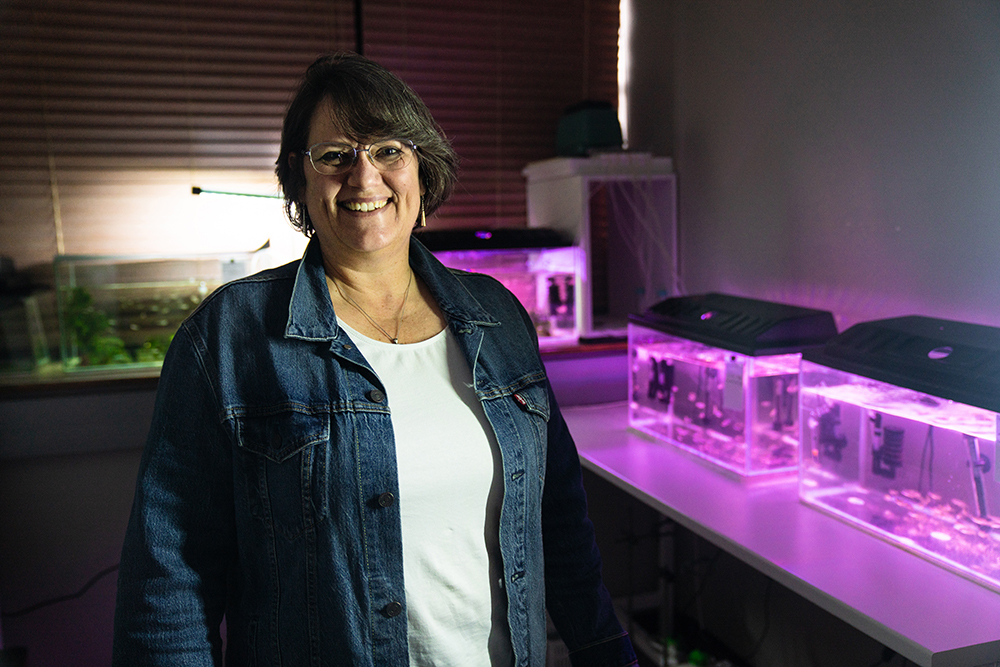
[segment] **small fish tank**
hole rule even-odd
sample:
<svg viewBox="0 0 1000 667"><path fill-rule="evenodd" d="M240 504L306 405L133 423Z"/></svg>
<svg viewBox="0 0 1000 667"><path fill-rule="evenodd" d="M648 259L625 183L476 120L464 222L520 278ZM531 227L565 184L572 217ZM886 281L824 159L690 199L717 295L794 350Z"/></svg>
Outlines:
<svg viewBox="0 0 1000 667"><path fill-rule="evenodd" d="M497 279L515 295L530 315L542 347L576 343L579 337L580 293L581 248L573 245L569 238L553 230L537 228L482 230L426 230L415 232L415 236L447 267L489 275Z"/></svg>
<svg viewBox="0 0 1000 667"><path fill-rule="evenodd" d="M156 367L161 365L168 346L181 323L212 291L226 282L248 275L257 269L258 252L166 257L149 255L95 256L63 255L55 257L54 264L62 366L67 371L78 371Z"/></svg>
<svg viewBox="0 0 1000 667"><path fill-rule="evenodd" d="M990 588L1000 591L1000 471L996 468L998 416L1000 409L1000 328L915 316L856 324L821 348L805 352L800 375L801 454L799 493L801 501Z"/></svg>
<svg viewBox="0 0 1000 667"><path fill-rule="evenodd" d="M719 468L745 478L766 474L791 473L798 469L799 441L798 375L802 349L822 344L837 332L833 317L829 312L713 293L704 295L675 297L658 303L641 315L631 315L628 327L629 381L629 426L686 451Z"/></svg>

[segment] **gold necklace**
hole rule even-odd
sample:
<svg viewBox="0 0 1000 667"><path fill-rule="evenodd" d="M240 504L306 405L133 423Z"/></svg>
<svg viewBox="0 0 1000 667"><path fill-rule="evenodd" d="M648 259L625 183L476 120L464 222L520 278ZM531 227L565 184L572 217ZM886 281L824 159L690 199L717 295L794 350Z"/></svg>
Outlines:
<svg viewBox="0 0 1000 667"><path fill-rule="evenodd" d="M413 273L411 268L407 285L397 319L396 335L392 336L381 326L352 298L341 290L338 282L334 277L333 282L337 290L341 297L350 303L376 328L394 344L399 344L399 334L401 327L401 323L408 295L412 281Z"/></svg>

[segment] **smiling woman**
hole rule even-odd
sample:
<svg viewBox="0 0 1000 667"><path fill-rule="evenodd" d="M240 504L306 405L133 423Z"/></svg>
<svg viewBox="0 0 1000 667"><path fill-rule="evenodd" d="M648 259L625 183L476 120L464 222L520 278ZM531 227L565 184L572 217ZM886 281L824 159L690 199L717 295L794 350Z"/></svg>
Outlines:
<svg viewBox="0 0 1000 667"><path fill-rule="evenodd" d="M323 56L309 68L286 117L276 169L291 220L311 239L302 260L228 284L210 296L179 330L164 362L154 420L141 468L119 576L114 666L221 664L220 621L227 619L227 664L288 664L438 666L545 664L547 610L579 666L626 667L637 660L604 587L577 454L548 382L531 319L515 296L491 277L449 270L412 236L412 229L446 200L454 185L458 158L419 97L381 66L354 53Z"/></svg>
<svg viewBox="0 0 1000 667"><path fill-rule="evenodd" d="M401 331L408 342L423 341L442 330L446 322L436 303L419 279L411 297L411 273L408 262L410 230L443 202L454 188L458 159L420 98L397 78L373 62L362 57L343 54L318 59L307 71L302 85L286 116L276 171L285 195L290 218L309 236L314 236L322 251L324 267L332 286L331 297L340 320L371 337L399 341ZM395 335L386 334L395 323Z"/></svg>
<svg viewBox="0 0 1000 667"><path fill-rule="evenodd" d="M305 174L305 187L298 206L304 205L309 223L322 248L328 272L338 273L338 268L361 268L344 264L368 263L376 259L370 253L386 251L398 253L399 266L404 266L410 232L420 218L424 192L419 176L419 160L415 159L411 141L392 140L397 144L398 157L388 162L383 155L378 161L370 157L371 146L382 145L391 140L381 139L365 149L347 144L351 131L340 128L336 120L331 99L326 97L315 111L311 119L308 143L313 147L332 144L350 148L351 161L342 157L347 151L325 153L318 168L313 154L293 153L289 156ZM359 152L369 155L369 159L354 160ZM379 257L379 263L392 259Z"/></svg>
<svg viewBox="0 0 1000 667"><path fill-rule="evenodd" d="M316 169L314 157L306 153L317 143L340 143L358 152L362 141L402 140L417 149L420 176L426 190L423 205L424 215L431 215L448 199L454 187L458 163L457 157L424 103L412 90L391 73L369 60L358 57L319 58L307 71L299 92L288 109L283 127L281 147L275 170L286 197L286 211L295 225L309 236L314 232L308 208L300 198L308 176L302 156L307 156L319 174L326 170ZM324 132L342 132L341 142L332 136L319 136ZM338 67L338 77L331 81L327 75L333 66ZM321 122L325 126L313 128L313 124ZM397 91L394 98L388 91Z"/></svg>

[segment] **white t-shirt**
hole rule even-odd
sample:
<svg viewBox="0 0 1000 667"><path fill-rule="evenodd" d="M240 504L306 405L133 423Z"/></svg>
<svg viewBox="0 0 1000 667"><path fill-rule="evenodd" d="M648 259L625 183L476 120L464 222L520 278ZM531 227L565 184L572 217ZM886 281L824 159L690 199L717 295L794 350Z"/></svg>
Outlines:
<svg viewBox="0 0 1000 667"><path fill-rule="evenodd" d="M467 667L474 664L507 667L513 663L506 613L506 597L501 585L503 575L498 539L499 517L503 491L502 466L495 435L472 388L471 370L449 328L419 343L397 345L370 339L340 322L385 386L396 444L410 666L416 667Z"/></svg>

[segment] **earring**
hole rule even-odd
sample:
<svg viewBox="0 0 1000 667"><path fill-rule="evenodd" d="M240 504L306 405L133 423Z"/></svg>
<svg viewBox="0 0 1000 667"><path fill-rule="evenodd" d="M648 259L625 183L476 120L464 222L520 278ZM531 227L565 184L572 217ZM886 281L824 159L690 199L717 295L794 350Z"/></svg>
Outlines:
<svg viewBox="0 0 1000 667"><path fill-rule="evenodd" d="M421 203L420 214L420 222L419 227L426 227L426 221L424 205L424 198L425 197L421 196L420 203Z"/></svg>

